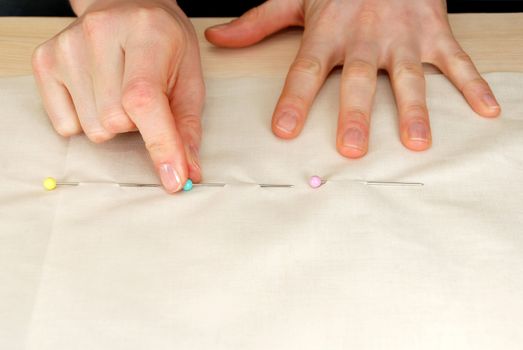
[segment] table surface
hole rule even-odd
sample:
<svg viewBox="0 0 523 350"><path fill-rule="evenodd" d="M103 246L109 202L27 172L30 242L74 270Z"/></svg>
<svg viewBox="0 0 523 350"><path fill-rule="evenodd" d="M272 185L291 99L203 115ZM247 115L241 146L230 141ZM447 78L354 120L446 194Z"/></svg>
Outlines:
<svg viewBox="0 0 523 350"><path fill-rule="evenodd" d="M500 71L514 71L523 72L523 12L513 14L453 14L449 16L452 28L459 42L472 58L481 72ZM223 77L267 75L278 75L286 72L295 55L300 42L301 29L287 29L252 47L241 49L222 49L214 47L205 40L203 32L206 27L223 21L226 19L212 18L194 18L193 22L196 28L201 47L204 73L207 77ZM63 29L74 18L10 17L2 17L0 21L0 76L26 75L31 73L30 57L35 47Z"/></svg>

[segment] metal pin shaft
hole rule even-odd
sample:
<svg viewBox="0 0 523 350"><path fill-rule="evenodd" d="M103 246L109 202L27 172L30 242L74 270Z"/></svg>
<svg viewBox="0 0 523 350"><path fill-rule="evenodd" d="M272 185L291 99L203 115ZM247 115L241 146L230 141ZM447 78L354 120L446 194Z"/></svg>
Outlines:
<svg viewBox="0 0 523 350"><path fill-rule="evenodd" d="M144 183L106 183L109 184L113 184L117 185L121 187L162 187L162 184ZM295 185L286 184L258 184L259 187L264 188L291 188ZM194 183L192 187L224 187L228 184L224 183ZM56 185L61 186L77 186L83 183L87 184L91 182L57 182ZM96 182L92 182L94 184Z"/></svg>
<svg viewBox="0 0 523 350"><path fill-rule="evenodd" d="M405 182L385 181L377 181L357 180L350 180L353 182L358 183L369 186L424 186L424 184L423 183L413 182Z"/></svg>
<svg viewBox="0 0 523 350"><path fill-rule="evenodd" d="M375 186L424 186L424 184L422 183L408 182L400 182L380 181L364 181L362 182L366 185Z"/></svg>
<svg viewBox="0 0 523 350"><path fill-rule="evenodd" d="M370 186L424 186L424 183L410 182L403 182L381 181L352 180L355 182ZM123 187L162 187L162 184L144 183L118 183L100 182L100 183L117 185ZM295 186L291 184L258 184L259 187L264 188L292 188ZM196 183L192 185L195 187L224 187L228 184L224 183ZM96 184L96 182L56 182L56 185L61 186L77 186L83 183L90 184ZM322 185L329 181L322 180Z"/></svg>
<svg viewBox="0 0 523 350"><path fill-rule="evenodd" d="M77 186L82 183L89 184L110 184L117 185L121 187L162 187L162 184L146 183L122 183L100 182L57 182L56 185L61 186ZM200 183L192 185L195 187L223 187L227 185L224 183Z"/></svg>
<svg viewBox="0 0 523 350"><path fill-rule="evenodd" d="M293 188L294 186L295 185L287 184L257 184L262 188Z"/></svg>

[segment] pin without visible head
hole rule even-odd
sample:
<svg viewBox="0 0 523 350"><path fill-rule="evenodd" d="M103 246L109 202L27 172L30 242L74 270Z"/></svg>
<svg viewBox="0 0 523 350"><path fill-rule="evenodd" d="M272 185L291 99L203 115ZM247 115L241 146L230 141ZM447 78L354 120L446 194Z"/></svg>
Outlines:
<svg viewBox="0 0 523 350"><path fill-rule="evenodd" d="M368 186L424 186L424 183L412 182L406 182L384 181L378 181L356 180L346 180L350 182L362 184ZM316 189L324 185L327 181L316 175L310 177L309 182L310 187Z"/></svg>

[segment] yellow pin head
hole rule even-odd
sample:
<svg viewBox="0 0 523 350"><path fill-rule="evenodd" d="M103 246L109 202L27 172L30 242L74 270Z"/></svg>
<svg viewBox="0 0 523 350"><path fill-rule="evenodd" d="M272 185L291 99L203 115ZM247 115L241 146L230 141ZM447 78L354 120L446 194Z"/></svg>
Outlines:
<svg viewBox="0 0 523 350"><path fill-rule="evenodd" d="M57 186L57 184L56 179L55 179L51 177L48 177L43 180L43 186L47 191L51 191L55 189Z"/></svg>

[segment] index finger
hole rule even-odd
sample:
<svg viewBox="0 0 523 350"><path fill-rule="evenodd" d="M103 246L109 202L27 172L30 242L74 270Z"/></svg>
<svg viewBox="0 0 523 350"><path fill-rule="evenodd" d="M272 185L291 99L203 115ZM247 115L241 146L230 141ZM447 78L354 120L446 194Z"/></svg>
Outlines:
<svg viewBox="0 0 523 350"><path fill-rule="evenodd" d="M170 193L176 192L182 189L187 179L187 163L182 140L178 132L174 118L170 107L168 95L168 84L176 74L176 69L179 53L178 49L168 42L153 42L130 39L125 49L125 65L124 70L122 104L125 110L136 125L140 132L164 187Z"/></svg>

